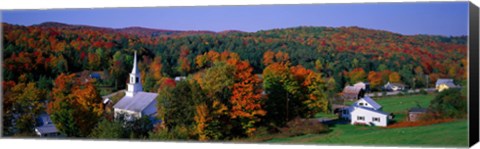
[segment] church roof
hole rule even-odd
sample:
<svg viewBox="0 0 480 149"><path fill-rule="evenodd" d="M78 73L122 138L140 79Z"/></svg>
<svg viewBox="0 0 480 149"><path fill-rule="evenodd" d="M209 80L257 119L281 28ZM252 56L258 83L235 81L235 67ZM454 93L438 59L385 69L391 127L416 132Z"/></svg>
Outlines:
<svg viewBox="0 0 480 149"><path fill-rule="evenodd" d="M155 101L155 98L159 95L156 93L152 93L140 91L138 92L136 92L133 97L127 96L125 96L119 101L114 105L114 108L119 109L129 110L130 111L141 112L153 102Z"/></svg>

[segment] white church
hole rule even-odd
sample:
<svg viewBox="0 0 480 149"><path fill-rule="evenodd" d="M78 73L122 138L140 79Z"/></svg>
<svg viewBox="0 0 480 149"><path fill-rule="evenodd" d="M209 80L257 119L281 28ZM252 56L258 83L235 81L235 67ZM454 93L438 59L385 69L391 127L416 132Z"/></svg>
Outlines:
<svg viewBox="0 0 480 149"><path fill-rule="evenodd" d="M129 83L127 83L128 89L127 87L126 95L119 101L113 106L114 110L114 117L116 118L121 115L124 115L126 120L133 120L139 118L143 116L150 116L150 117L155 115L157 111L157 103L156 98L158 95L157 93L147 92L143 92L142 85L140 81L140 73L138 69L137 62L137 55L135 50L133 68L129 78Z"/></svg>

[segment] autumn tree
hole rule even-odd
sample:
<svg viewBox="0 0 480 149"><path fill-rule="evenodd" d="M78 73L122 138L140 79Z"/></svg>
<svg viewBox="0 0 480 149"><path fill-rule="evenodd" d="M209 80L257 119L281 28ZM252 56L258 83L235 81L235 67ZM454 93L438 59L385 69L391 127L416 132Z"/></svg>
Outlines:
<svg viewBox="0 0 480 149"><path fill-rule="evenodd" d="M249 136L253 135L256 129L255 124L260 121L260 116L265 116L266 112L262 107L262 98L260 85L260 81L258 77L252 73L253 69L247 61L241 61L234 64L236 68L235 71L235 82L232 89L232 95L230 99L230 103L232 107L230 111L230 115L232 119L238 119L245 133Z"/></svg>
<svg viewBox="0 0 480 149"><path fill-rule="evenodd" d="M380 72L370 71L367 78L370 84L370 88L373 89L378 88L376 87L382 86L382 77Z"/></svg>
<svg viewBox="0 0 480 149"><path fill-rule="evenodd" d="M393 83L397 83L400 82L400 75L396 72L394 72L390 74L389 77L389 82Z"/></svg>
<svg viewBox="0 0 480 149"><path fill-rule="evenodd" d="M365 81L367 77L367 75L363 68L356 68L352 70L353 71L348 72L348 75L350 79L350 84L354 84L360 82Z"/></svg>
<svg viewBox="0 0 480 149"><path fill-rule="evenodd" d="M55 80L53 91L53 100L49 104L47 109L53 121L61 132L69 136L79 137L82 136L88 136L93 128L97 123L103 113L103 106L101 97L92 82L82 83L76 79L74 74L69 75L61 74Z"/></svg>
<svg viewBox="0 0 480 149"><path fill-rule="evenodd" d="M38 115L42 112L45 107L42 103L42 98L44 98L44 92L36 87L36 83L31 82L29 83L22 82L15 85L14 84L10 84L12 88L6 89L4 93L4 121L5 126L7 132L11 132L10 130L16 131L17 133L27 135L34 135L34 130L36 122L35 120ZM9 87L9 84L4 84L4 87Z"/></svg>

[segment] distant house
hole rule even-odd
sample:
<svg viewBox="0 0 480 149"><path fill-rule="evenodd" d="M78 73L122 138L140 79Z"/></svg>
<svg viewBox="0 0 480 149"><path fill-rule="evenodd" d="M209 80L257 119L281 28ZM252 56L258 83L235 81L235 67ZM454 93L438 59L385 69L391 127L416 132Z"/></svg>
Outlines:
<svg viewBox="0 0 480 149"><path fill-rule="evenodd" d="M438 79L436 83L436 90L440 92L446 90L446 89L455 88L459 88L459 86L455 85L453 79Z"/></svg>
<svg viewBox="0 0 480 149"><path fill-rule="evenodd" d="M102 78L101 74L98 72L93 72L90 74L90 78L94 79L101 80Z"/></svg>
<svg viewBox="0 0 480 149"><path fill-rule="evenodd" d="M357 87L353 86L347 86L343 89L342 94L342 98L345 100L357 100L363 97L365 93L365 90L362 88L358 86Z"/></svg>
<svg viewBox="0 0 480 149"><path fill-rule="evenodd" d="M385 84L383 88L385 89L383 90L390 91L401 91L405 90L406 86L405 84L399 83L393 83L387 82L389 83Z"/></svg>
<svg viewBox="0 0 480 149"><path fill-rule="evenodd" d="M181 81L182 80L186 80L186 77L184 76L178 76L174 78L175 82Z"/></svg>
<svg viewBox="0 0 480 149"><path fill-rule="evenodd" d="M76 75L79 79L81 81L84 83L85 83L93 79L100 80L106 79L104 77L104 76L103 72L99 71L92 71L84 70L84 71L76 73L75 73Z"/></svg>
<svg viewBox="0 0 480 149"><path fill-rule="evenodd" d="M365 92L369 92L370 90L370 84L367 82L359 82L357 83L352 86L357 87L358 87L362 88Z"/></svg>
<svg viewBox="0 0 480 149"><path fill-rule="evenodd" d="M145 116L152 117L156 114L157 110L156 104L157 104L156 98L159 94L157 93L144 92L140 80L140 74L137 65L136 51L135 53L134 62L132 71L130 74L130 78L129 83L127 83L128 88L124 97L113 106L114 110L114 117L116 118L122 115L124 119L129 120L133 120Z"/></svg>
<svg viewBox="0 0 480 149"><path fill-rule="evenodd" d="M420 120L421 117L427 113L427 109L423 108L411 108L408 112L408 120L411 121L416 121Z"/></svg>
<svg viewBox="0 0 480 149"><path fill-rule="evenodd" d="M360 124L373 126L377 126L386 127L388 124L389 119L390 121L389 114L387 113L382 111L382 106L377 103L372 99L368 96L367 95L351 105L352 106L342 108L340 111L341 112L340 117L344 119L350 120L351 125Z"/></svg>
<svg viewBox="0 0 480 149"><path fill-rule="evenodd" d="M38 116L36 120L36 124L35 131L38 136L43 137L48 137L59 136L60 134L60 133L51 120L49 115L45 113Z"/></svg>

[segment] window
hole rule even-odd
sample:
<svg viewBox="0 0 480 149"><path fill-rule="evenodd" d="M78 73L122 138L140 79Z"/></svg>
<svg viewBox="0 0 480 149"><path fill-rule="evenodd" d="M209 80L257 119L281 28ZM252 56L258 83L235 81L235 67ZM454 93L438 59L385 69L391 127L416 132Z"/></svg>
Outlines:
<svg viewBox="0 0 480 149"><path fill-rule="evenodd" d="M362 106L363 106L363 102L360 102L359 105Z"/></svg>
<svg viewBox="0 0 480 149"><path fill-rule="evenodd" d="M347 114L348 112L348 110L343 110L343 114Z"/></svg>
<svg viewBox="0 0 480 149"><path fill-rule="evenodd" d="M365 106L368 106L368 103L365 103Z"/></svg>
<svg viewBox="0 0 480 149"><path fill-rule="evenodd" d="M380 122L380 118L378 117L374 117L373 116L372 121L376 122L374 121L379 122Z"/></svg>
<svg viewBox="0 0 480 149"><path fill-rule="evenodd" d="M357 116L357 120L361 120L364 121L364 119L365 121L364 116Z"/></svg>

